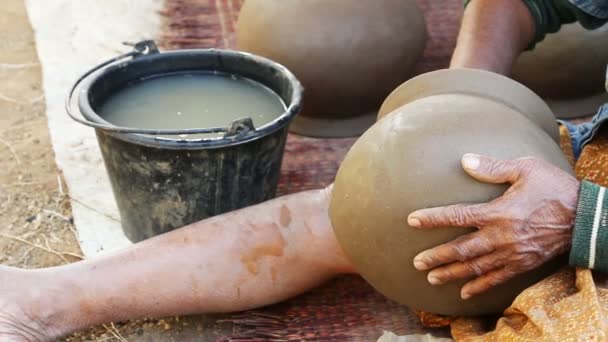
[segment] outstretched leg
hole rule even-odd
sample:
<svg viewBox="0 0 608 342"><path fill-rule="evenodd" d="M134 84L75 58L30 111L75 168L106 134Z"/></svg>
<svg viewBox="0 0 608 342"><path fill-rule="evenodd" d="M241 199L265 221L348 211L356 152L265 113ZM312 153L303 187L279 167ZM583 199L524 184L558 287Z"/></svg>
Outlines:
<svg viewBox="0 0 608 342"><path fill-rule="evenodd" d="M325 189L295 194L208 219L134 245L122 251L105 256L59 267L29 271L0 267L0 336L2 340L13 338L17 341L30 340L47 340L89 326L106 322L140 318L199 313L240 311L278 302L308 290L336 274L352 272L352 267L343 254L334 236L328 216L329 190Z"/></svg>

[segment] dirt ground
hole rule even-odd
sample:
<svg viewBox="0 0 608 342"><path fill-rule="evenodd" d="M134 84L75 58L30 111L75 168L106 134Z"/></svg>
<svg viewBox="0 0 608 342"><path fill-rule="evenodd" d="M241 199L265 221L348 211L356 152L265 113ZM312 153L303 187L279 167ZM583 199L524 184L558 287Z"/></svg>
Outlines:
<svg viewBox="0 0 608 342"><path fill-rule="evenodd" d="M41 69L38 59L33 35L22 0L2 0L0 7L0 251L0 264L25 268L48 267L78 261L81 254L72 222L70 205L66 187L56 166L45 115L45 104L41 81ZM110 324L73 335L64 340L72 341L190 341L213 340L230 332L230 324L216 324L214 316L207 316L133 322L126 324Z"/></svg>
<svg viewBox="0 0 608 342"><path fill-rule="evenodd" d="M55 164L45 117L45 104L41 84L41 74L31 30L27 21L21 1L4 0L0 9L0 89L0 185L0 257L0 262L6 265L33 268L57 265L62 263L79 259L68 254L80 255L70 218L71 212L64 185Z"/></svg>

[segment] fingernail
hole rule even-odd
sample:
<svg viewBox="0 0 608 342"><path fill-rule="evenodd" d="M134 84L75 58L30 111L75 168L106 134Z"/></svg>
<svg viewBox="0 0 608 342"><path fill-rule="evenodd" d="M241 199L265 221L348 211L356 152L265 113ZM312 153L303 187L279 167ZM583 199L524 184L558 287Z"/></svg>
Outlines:
<svg viewBox="0 0 608 342"><path fill-rule="evenodd" d="M429 274L427 278L428 282L432 285L439 285L441 283L438 277Z"/></svg>
<svg viewBox="0 0 608 342"><path fill-rule="evenodd" d="M464 168L473 171L477 170L480 164L480 160L478 155L474 154L465 154L462 159L462 164Z"/></svg>
<svg viewBox="0 0 608 342"><path fill-rule="evenodd" d="M472 297L471 296L469 293L465 292L461 294L461 298L464 300L466 300Z"/></svg>
<svg viewBox="0 0 608 342"><path fill-rule="evenodd" d="M415 258L417 259L414 259L414 265L416 269L422 271L427 269L428 267L426 263L420 259L419 258Z"/></svg>
<svg viewBox="0 0 608 342"><path fill-rule="evenodd" d="M420 227L421 225L421 223L419 219L415 217L410 216L407 221L409 226L414 227Z"/></svg>

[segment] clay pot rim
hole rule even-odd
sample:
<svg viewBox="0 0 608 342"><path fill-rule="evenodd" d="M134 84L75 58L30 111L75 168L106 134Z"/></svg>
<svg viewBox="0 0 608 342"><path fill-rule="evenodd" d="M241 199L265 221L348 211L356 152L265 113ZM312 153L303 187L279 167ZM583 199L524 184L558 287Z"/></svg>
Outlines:
<svg viewBox="0 0 608 342"><path fill-rule="evenodd" d="M378 120L396 109L414 101L427 97L444 94L463 94L477 96L501 102L521 113L549 135L554 141L559 142L559 131L555 116L547 104L529 88L505 76L484 70L463 68L457 69L443 69L422 74L407 81L395 89L385 100L378 113Z"/></svg>

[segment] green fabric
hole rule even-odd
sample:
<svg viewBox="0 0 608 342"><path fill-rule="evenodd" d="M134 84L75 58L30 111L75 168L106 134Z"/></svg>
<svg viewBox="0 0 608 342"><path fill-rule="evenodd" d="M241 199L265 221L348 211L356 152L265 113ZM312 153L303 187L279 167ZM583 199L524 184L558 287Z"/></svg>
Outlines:
<svg viewBox="0 0 608 342"><path fill-rule="evenodd" d="M514 0L517 1L523 1L529 9L535 22L536 31L534 40L527 49L533 49L535 44L543 40L547 34L553 33L559 31L561 25L578 21L581 25L587 29L594 29L599 27L608 21L608 18L599 18L589 14L568 0ZM465 6L469 4L472 0L465 0Z"/></svg>
<svg viewBox="0 0 608 342"><path fill-rule="evenodd" d="M596 252L595 265L594 269L600 271L604 272L608 272L608 196L604 196L602 206L602 213L599 219L599 227L597 241L597 247Z"/></svg>
<svg viewBox="0 0 608 342"><path fill-rule="evenodd" d="M601 187L590 182L582 181L581 185L575 223L574 228L569 263L573 266L588 268L592 268L604 272L608 271L608 192L604 191L603 201L598 206L598 199ZM596 219L596 215L599 219L597 229L597 237L593 240L592 235ZM595 246L595 255L593 268L590 262L591 257L590 253L593 243Z"/></svg>

